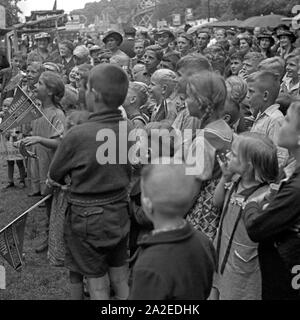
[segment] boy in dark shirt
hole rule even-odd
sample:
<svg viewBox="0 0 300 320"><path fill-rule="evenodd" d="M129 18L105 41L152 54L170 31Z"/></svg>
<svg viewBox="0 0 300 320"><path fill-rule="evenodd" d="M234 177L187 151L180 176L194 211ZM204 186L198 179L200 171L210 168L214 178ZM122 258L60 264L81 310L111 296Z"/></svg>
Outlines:
<svg viewBox="0 0 300 320"><path fill-rule="evenodd" d="M125 100L128 88L128 79L126 74L120 67L106 64L97 66L91 70L86 97L89 110L94 110L88 121L71 129L63 139L54 157L49 173L50 179L62 184L66 176L70 176L71 182L69 200L69 206L66 217L65 228L66 257L65 261L66 267L70 270L71 292L72 299L82 299L82 284L83 276L87 277L91 299L108 299L110 291L109 281L110 282L118 299L127 299L129 290L127 283L127 238L129 230L128 195L128 189L131 177L131 167L127 159L128 148L124 147L124 141L119 140L121 135L127 141L126 133L120 132L121 125L130 131L129 124L123 121L122 115L118 108ZM126 159L120 165L119 156Z"/></svg>
<svg viewBox="0 0 300 320"><path fill-rule="evenodd" d="M133 269L132 284L130 299L135 300L179 300L183 299L196 300L207 299L211 290L213 275L215 268L215 258L213 245L205 235L193 229L183 218L190 208L198 189L195 177L186 175L185 165L165 164L159 165L149 165L143 169L141 186L143 208L147 216L153 223L154 231L140 242L140 247L137 253L138 257ZM172 159L162 158L170 163Z"/></svg>
<svg viewBox="0 0 300 320"><path fill-rule="evenodd" d="M270 204L259 211L255 210L247 212L244 218L248 233L251 240L260 243L259 250L262 275L262 295L264 300L296 299L300 299L300 289L292 287L293 279L296 273L295 268L300 265L300 101L298 98L289 108L285 119L279 132L278 143L280 147L287 148L296 160L296 169L293 175L287 181L283 182L275 198L271 200Z"/></svg>

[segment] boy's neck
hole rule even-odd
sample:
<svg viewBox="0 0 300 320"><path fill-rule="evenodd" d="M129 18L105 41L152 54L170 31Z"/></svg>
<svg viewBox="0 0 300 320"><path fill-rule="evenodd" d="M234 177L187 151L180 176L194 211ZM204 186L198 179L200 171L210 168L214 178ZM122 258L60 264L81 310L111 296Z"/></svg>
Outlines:
<svg viewBox="0 0 300 320"><path fill-rule="evenodd" d="M175 229L180 227L183 225L184 221L185 220L180 217L179 217L172 219L166 219L159 217L156 213L156 217L154 221L153 220L154 230L157 231L165 231Z"/></svg>

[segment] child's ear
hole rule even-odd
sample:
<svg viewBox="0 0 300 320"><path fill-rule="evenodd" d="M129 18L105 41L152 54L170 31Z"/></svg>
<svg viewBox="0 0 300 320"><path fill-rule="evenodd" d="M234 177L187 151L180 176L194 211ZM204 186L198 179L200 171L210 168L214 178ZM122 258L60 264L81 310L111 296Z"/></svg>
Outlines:
<svg viewBox="0 0 300 320"><path fill-rule="evenodd" d="M231 120L231 116L228 114L226 114L222 117L224 121L228 124L229 124Z"/></svg>
<svg viewBox="0 0 300 320"><path fill-rule="evenodd" d="M265 91L263 95L263 100L266 101L268 100L269 96L269 91Z"/></svg>
<svg viewBox="0 0 300 320"><path fill-rule="evenodd" d="M298 135L298 145L300 148L300 135Z"/></svg>
<svg viewBox="0 0 300 320"><path fill-rule="evenodd" d="M130 101L131 104L133 104L137 101L137 97L136 96L132 96L131 100Z"/></svg>

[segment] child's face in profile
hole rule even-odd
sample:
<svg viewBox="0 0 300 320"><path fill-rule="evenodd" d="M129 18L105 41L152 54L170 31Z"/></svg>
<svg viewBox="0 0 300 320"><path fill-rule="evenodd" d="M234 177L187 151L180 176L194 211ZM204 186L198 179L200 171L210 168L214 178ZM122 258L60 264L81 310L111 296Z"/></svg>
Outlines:
<svg viewBox="0 0 300 320"><path fill-rule="evenodd" d="M289 108L286 116L282 126L281 127L279 133L278 141L278 145L281 147L286 148L291 151L296 150L300 147L300 123L299 114L295 108L298 108L292 105Z"/></svg>
<svg viewBox="0 0 300 320"><path fill-rule="evenodd" d="M239 154L239 141L237 137L233 142L232 145L231 150L227 155L226 157L228 158L228 170L234 173L242 175L245 173L247 167L247 163L244 162Z"/></svg>

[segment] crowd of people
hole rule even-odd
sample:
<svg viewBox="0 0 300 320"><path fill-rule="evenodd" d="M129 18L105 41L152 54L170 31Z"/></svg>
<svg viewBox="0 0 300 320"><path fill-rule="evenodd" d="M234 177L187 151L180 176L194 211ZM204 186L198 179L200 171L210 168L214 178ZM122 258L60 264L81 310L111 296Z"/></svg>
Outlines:
<svg viewBox="0 0 300 320"><path fill-rule="evenodd" d="M14 167L17 163L20 175L19 187L30 189L29 197L53 196L45 202L46 219L44 239L36 249L37 253L46 252L50 265L65 266L69 271L71 299L83 300L85 290L91 299L158 299L162 300L187 299L253 300L300 299L300 289L293 286L294 268L300 265L300 52L296 33L284 24L274 29L200 28L192 33L188 26L176 35L168 29L161 29L150 35L145 32L138 33L131 27L124 30L124 36L115 31L109 31L100 43L88 38L77 41L64 40L58 43L58 50L54 49L50 35L46 33L35 34L36 48L29 51L26 62L20 52L13 52L10 66L4 65L0 72L1 92L1 118L4 122L17 86L21 87L42 111L43 117L2 134L2 143L13 152L7 157L8 181L5 191L15 188ZM134 131L138 139L138 151L132 161L128 161L132 146L128 137ZM35 156L24 157L16 151L22 145ZM109 162L111 148L115 148L116 163ZM103 132L114 134L114 140L104 139ZM120 161L125 152L127 161Z"/></svg>

